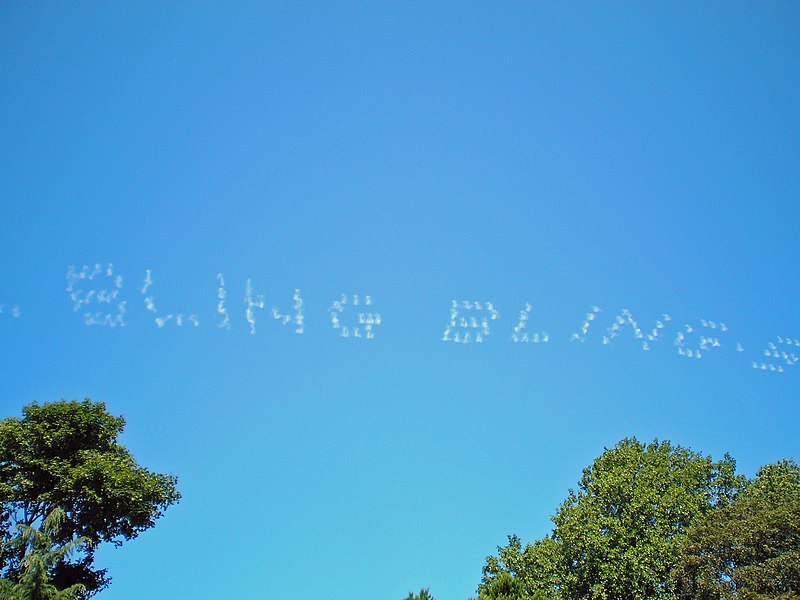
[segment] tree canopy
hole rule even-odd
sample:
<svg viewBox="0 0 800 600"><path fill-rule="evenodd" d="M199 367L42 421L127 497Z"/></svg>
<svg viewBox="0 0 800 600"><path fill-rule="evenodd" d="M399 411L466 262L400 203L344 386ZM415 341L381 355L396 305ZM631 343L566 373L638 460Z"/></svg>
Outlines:
<svg viewBox="0 0 800 600"><path fill-rule="evenodd" d="M20 582L24 572L25 551L12 542L19 526L43 530L47 517L57 510L64 512L58 528L47 531L54 546L64 546L77 539L87 540L74 559L60 561L50 567L49 575L59 590L79 584L85 588L80 597L88 597L109 584L105 570L93 569L94 551L98 544L106 541L117 546L153 526L166 508L179 500L175 476L155 473L137 464L128 450L117 441L126 421L107 412L104 402L81 401L61 401L40 405L36 403L24 407L22 418L12 417L0 422L0 525L3 533L3 543L0 555L0 574L9 581Z"/></svg>
<svg viewBox="0 0 800 600"><path fill-rule="evenodd" d="M411 592L409 594L404 600L435 600L435 598L430 594L429 589L421 589L418 595Z"/></svg>
<svg viewBox="0 0 800 600"><path fill-rule="evenodd" d="M732 598L792 598L800 589L800 469L792 460L764 466L752 482L735 473L735 461L727 454L720 462L668 442L643 443L627 438L605 452L584 471L577 490L571 490L553 518L553 533L524 547L519 537L513 534L495 556L487 557L478 599L507 598L515 600L550 599L718 600Z"/></svg>
<svg viewBox="0 0 800 600"><path fill-rule="evenodd" d="M23 554L19 582L12 582L4 579L0 579L0 591L4 600L75 600L87 592L84 584L76 583L62 590L51 582L51 574L54 568L66 560L72 552L90 545L88 538L79 538L59 545L55 539L64 520L65 512L57 507L44 520L41 530L22 524L18 524L19 535L10 542L10 546L21 550Z"/></svg>
<svg viewBox="0 0 800 600"><path fill-rule="evenodd" d="M700 519L689 530L680 544L681 556L673 577L677 594L681 599L712 600L742 597L742 591L748 592L750 597L786 597L790 594L800 592L800 466L791 461L786 460L760 468L755 479L736 502Z"/></svg>

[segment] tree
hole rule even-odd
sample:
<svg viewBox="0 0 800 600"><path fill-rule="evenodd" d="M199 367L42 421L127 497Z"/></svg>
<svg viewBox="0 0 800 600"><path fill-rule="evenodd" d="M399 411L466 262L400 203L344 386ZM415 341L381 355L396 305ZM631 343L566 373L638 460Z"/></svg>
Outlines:
<svg viewBox="0 0 800 600"><path fill-rule="evenodd" d="M525 600L554 599L560 600L566 597L561 594L562 581L564 577L564 561L561 544L549 536L528 545L523 549L521 539L514 534L508 537L508 546L498 548L498 556L489 556L483 570L483 581L478 589L478 600L492 598L500 593L508 593L508 577L513 578L519 585L514 591Z"/></svg>
<svg viewBox="0 0 800 600"><path fill-rule="evenodd" d="M501 572L480 590L479 596L475 600L528 600L529 596L526 595L523 583L520 579L516 578L507 572ZM546 596L535 595L532 600L538 600Z"/></svg>
<svg viewBox="0 0 800 600"><path fill-rule="evenodd" d="M435 600L435 598L430 594L429 589L421 589L418 595L411 592L409 594L404 600Z"/></svg>
<svg viewBox="0 0 800 600"><path fill-rule="evenodd" d="M778 596L767 596L745 590L740 595L741 600L800 600L800 596L792 592L786 594L782 594Z"/></svg>
<svg viewBox="0 0 800 600"><path fill-rule="evenodd" d="M21 549L24 554L21 564L22 569L20 581L16 583L4 579L0 579L0 591L7 600L75 600L86 592L85 585L77 583L61 591L51 583L53 571L74 551L90 545L89 538L79 538L60 545L54 539L61 528L65 515L63 510L56 508L44 520L41 531L23 524L18 524L19 535L10 542L10 546Z"/></svg>
<svg viewBox="0 0 800 600"><path fill-rule="evenodd" d="M79 598L87 598L110 584L105 570L93 569L94 551L99 543L108 542L117 546L153 526L166 508L179 500L175 476L151 472L136 463L128 450L117 441L125 425L125 419L108 414L104 403L63 401L40 405L35 403L24 407L22 418L8 418L0 422L0 526L4 541L0 555L0 574L10 581L21 583L25 572L25 553L19 546L9 543L19 526L44 529L45 521L57 508L64 512L58 530L49 531L54 547L64 547L75 539L85 538L89 543L80 548L75 559L63 560L53 566L51 583L62 591L78 584L85 587Z"/></svg>
<svg viewBox="0 0 800 600"><path fill-rule="evenodd" d="M681 555L673 575L676 591L681 599L711 600L735 598L789 598L800 592L800 465L786 460L774 464L763 466L752 483L733 504L706 516L693 525L680 545Z"/></svg>
<svg viewBox="0 0 800 600"><path fill-rule="evenodd" d="M502 573L507 573L522 583L525 598L542 597L557 599L611 599L624 598L642 600L673 598L669 588L669 575L678 555L676 540L685 533L694 519L718 507L728 506L747 480L735 475L735 462L728 456L719 462L668 442L643 445L635 439L625 439L604 453L584 472L577 491L571 490L552 520L555 526L551 535L523 549L517 536L510 537L508 547L498 548L500 556L487 558L479 593L485 593Z"/></svg>

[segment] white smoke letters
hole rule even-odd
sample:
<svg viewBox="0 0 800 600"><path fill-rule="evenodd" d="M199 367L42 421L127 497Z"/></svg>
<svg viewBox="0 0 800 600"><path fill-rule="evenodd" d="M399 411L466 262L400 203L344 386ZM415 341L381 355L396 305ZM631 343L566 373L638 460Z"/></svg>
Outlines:
<svg viewBox="0 0 800 600"><path fill-rule="evenodd" d="M584 343L591 335L604 346L611 346L628 330L643 351L650 351L669 335L678 356L697 361L727 346L737 353L746 352L742 342L729 340L730 328L724 321L701 319L680 325L666 312L649 325L642 327L630 309L625 308L606 322L605 329L596 334L589 333L600 324L602 310L593 304L586 313L580 327L567 339ZM74 312L81 313L85 326L126 327L127 301L122 298L123 277L115 272L112 263L96 264L79 269L70 265L66 272L67 285L66 290ZM465 345L486 343L501 314L491 301L463 299L451 301L448 320L440 339L444 342ZM328 309L331 328L342 338L374 340L384 317L374 309L372 296L342 293ZM800 338L776 336L750 364L753 369L774 373L784 373L800 363ZM153 271L146 269L141 291L146 312L150 313L157 328L161 329L171 323L178 328L188 324L199 328L200 321L196 313L165 313L158 310L153 292L154 282ZM305 306L299 288L295 288L284 309L271 305L271 318L280 326L290 327L296 335L305 332ZM526 301L510 334L510 341L516 344L545 344L552 340L547 330L534 331L528 328L534 306ZM248 278L244 286L244 320L251 335L255 335L258 311L264 311L267 305L266 297L255 289L252 279ZM215 321L217 329L230 330L232 321L227 302L228 298L225 278L222 272L216 274ZM20 318L21 312L19 305L0 304L0 317Z"/></svg>

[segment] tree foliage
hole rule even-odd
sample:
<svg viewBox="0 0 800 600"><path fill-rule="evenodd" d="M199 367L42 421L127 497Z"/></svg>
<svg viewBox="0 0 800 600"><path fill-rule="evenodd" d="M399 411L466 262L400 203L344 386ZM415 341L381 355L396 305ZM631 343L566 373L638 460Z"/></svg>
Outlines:
<svg viewBox="0 0 800 600"><path fill-rule="evenodd" d="M52 583L62 590L79 583L85 587L80 597L88 597L109 584L104 570L93 569L94 550L102 541L118 545L153 526L166 508L179 500L175 476L155 473L137 464L127 449L117 441L126 421L108 413L104 404L87 401L63 401L40 405L35 403L24 407L22 418L8 418L0 422L0 520L5 542L0 553L0 572L7 580L21 582L24 571L24 551L10 542L19 526L30 528L41 527L56 508L64 512L59 528L50 532L54 546L63 546L78 538L88 539L76 558L59 562L52 570Z"/></svg>
<svg viewBox="0 0 800 600"><path fill-rule="evenodd" d="M20 534L9 543L10 548L19 549L23 554L20 577L18 583L0 578L0 592L5 600L75 600L87 592L85 585L78 583L62 589L52 583L54 570L67 559L72 552L90 545L89 538L79 538L60 544L55 540L64 522L65 512L57 507L44 519L41 530L20 523L17 527Z"/></svg>
<svg viewBox="0 0 800 600"><path fill-rule="evenodd" d="M418 595L411 592L409 594L404 600L436 600L430 593L429 589L421 589Z"/></svg>
<svg viewBox="0 0 800 600"><path fill-rule="evenodd" d="M501 572L489 582L481 588L479 596L473 600L528 600L529 596L526 595L524 585L521 580L513 576L507 572ZM533 600L539 600L539 598L546 598L546 596L534 595Z"/></svg>
<svg viewBox="0 0 800 600"><path fill-rule="evenodd" d="M493 598L492 594L508 593L508 577L512 578L520 584L512 591L525 599L553 598L557 599L566 598L562 593L562 581L564 577L564 561L561 545L551 537L546 537L524 547L519 536L510 535L506 546L498 547L498 556L489 556L483 570L483 581L478 589L478 600L482 600L486 597Z"/></svg>
<svg viewBox="0 0 800 600"><path fill-rule="evenodd" d="M745 597L787 598L800 591L800 467L791 460L761 467L755 479L736 502L701 519L691 527L681 545L681 558L673 576L677 595L682 599L711 600Z"/></svg>
<svg viewBox="0 0 800 600"><path fill-rule="evenodd" d="M505 572L521 583L523 598L576 599L580 598L610 600L621 598L637 600L674 598L668 584L670 573L678 561L679 551L676 543L696 518L731 503L747 481L735 474L735 463L728 455L720 462L668 442L643 444L634 439L626 439L605 452L584 471L577 490L571 490L552 520L555 526L551 535L523 548L517 536L510 537L508 546L499 548L498 557L488 557L478 594L486 594Z"/></svg>

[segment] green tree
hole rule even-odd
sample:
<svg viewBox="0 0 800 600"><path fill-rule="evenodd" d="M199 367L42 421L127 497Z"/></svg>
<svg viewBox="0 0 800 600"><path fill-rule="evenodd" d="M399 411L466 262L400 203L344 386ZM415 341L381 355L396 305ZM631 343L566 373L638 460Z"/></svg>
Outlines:
<svg viewBox="0 0 800 600"><path fill-rule="evenodd" d="M498 547L498 556L489 556L483 570L483 581L478 589L479 595L478 600L482 600L486 597L491 598L501 590L508 588L507 580L509 576L519 583L521 589L517 588L515 593L520 593L523 599L561 599L566 597L562 595L561 590L564 577L564 560L561 544L551 537L546 537L522 548L521 539L515 535L510 535L507 546Z"/></svg>
<svg viewBox="0 0 800 600"><path fill-rule="evenodd" d="M778 596L767 596L746 590L741 593L740 598L743 600L800 600L800 596L792 592L786 594L782 594Z"/></svg>
<svg viewBox="0 0 800 600"><path fill-rule="evenodd" d="M690 529L680 545L681 555L673 575L676 591L681 599L712 600L735 598L788 598L800 592L800 466L790 460L761 467L753 482L732 505L720 509L699 520Z"/></svg>
<svg viewBox="0 0 800 600"><path fill-rule="evenodd" d="M107 542L118 545L152 526L167 507L179 500L175 477L151 472L136 463L128 450L117 441L125 425L124 419L107 413L104 403L63 401L40 405L35 403L24 407L22 418L8 418L0 422L0 525L4 541L0 555L0 574L9 581L21 582L25 571L24 550L9 543L19 526L39 528L56 508L65 514L58 530L51 532L54 547L63 547L76 538L85 538L91 543L82 547L74 559L60 561L52 570L52 584L62 591L76 584L85 586L80 598L87 598L109 584L105 570L93 569L94 551L98 544Z"/></svg>
<svg viewBox="0 0 800 600"><path fill-rule="evenodd" d="M482 587L478 596L475 600L527 600L531 597L526 594L522 581L507 572L501 572L488 583ZM534 595L532 600L539 600L539 596Z"/></svg>
<svg viewBox="0 0 800 600"><path fill-rule="evenodd" d="M421 589L418 595L411 592L409 594L404 600L435 600L435 598L430 594L429 589Z"/></svg>
<svg viewBox="0 0 800 600"><path fill-rule="evenodd" d="M41 530L22 524L18 524L19 535L10 542L9 546L20 549L24 554L21 564L22 569L18 583L0 579L0 590L4 599L11 600L75 600L86 592L85 586L79 583L74 584L68 588L61 590L51 583L53 572L72 552L90 546L89 538L78 538L63 544L58 544L55 539L62 526L65 515L63 510L56 508L44 519Z"/></svg>
<svg viewBox="0 0 800 600"><path fill-rule="evenodd" d="M558 599L619 599L644 600L673 598L669 585L669 575L678 557L676 541L687 530L694 519L718 507L728 506L747 480L735 475L735 462L728 456L719 462L668 442L655 442L645 445L634 439L626 439L605 452L584 471L577 491L571 490L553 519L555 525L552 535L524 548L515 536L509 537L509 546L499 548L499 557L488 557L479 593L484 593L503 572L522 582L525 598L544 597Z"/></svg>

